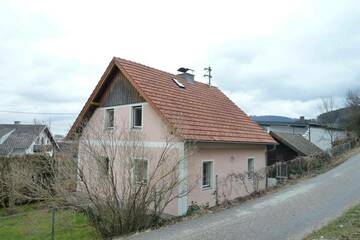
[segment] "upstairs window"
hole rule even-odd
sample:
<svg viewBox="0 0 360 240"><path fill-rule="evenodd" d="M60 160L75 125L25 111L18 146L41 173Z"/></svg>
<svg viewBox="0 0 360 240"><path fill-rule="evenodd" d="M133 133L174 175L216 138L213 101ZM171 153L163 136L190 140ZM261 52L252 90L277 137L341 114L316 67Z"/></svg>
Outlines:
<svg viewBox="0 0 360 240"><path fill-rule="evenodd" d="M255 159L253 158L248 158L248 178L251 179L253 178L255 171Z"/></svg>
<svg viewBox="0 0 360 240"><path fill-rule="evenodd" d="M148 179L148 162L147 160L139 159L135 159L134 162L134 174L135 182L139 184L143 183L147 183Z"/></svg>
<svg viewBox="0 0 360 240"><path fill-rule="evenodd" d="M205 161L203 162L202 177L202 189L207 189L212 188L213 169L213 162L211 161Z"/></svg>
<svg viewBox="0 0 360 240"><path fill-rule="evenodd" d="M135 106L133 107L132 108L132 128L142 128L142 106Z"/></svg>
<svg viewBox="0 0 360 240"><path fill-rule="evenodd" d="M106 129L110 129L114 128L114 109L106 109L105 123L105 127Z"/></svg>

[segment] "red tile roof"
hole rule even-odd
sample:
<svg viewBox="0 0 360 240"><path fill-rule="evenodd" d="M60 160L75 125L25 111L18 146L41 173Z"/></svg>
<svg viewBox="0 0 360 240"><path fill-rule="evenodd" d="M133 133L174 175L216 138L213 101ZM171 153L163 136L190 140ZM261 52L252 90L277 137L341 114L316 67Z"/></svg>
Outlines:
<svg viewBox="0 0 360 240"><path fill-rule="evenodd" d="M114 58L112 63L117 66L120 70L141 94L144 98L164 119L168 123L177 129L177 132L184 140L203 141L234 142L272 144L276 143L270 135L265 132L261 127L250 118L216 87L210 87L206 84L198 82L191 83L175 75L130 61L118 58ZM92 99L89 99L69 133L74 130L81 120L81 115L85 116L86 105L90 103ZM181 88L171 79L175 78L183 84L186 88ZM96 91L105 79L101 79L95 91ZM90 98L96 95L94 91Z"/></svg>

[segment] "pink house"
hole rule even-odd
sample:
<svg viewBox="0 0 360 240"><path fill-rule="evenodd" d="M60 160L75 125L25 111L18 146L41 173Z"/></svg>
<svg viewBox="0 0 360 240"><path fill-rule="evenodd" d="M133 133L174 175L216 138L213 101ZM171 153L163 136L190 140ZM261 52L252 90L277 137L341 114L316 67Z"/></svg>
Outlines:
<svg viewBox="0 0 360 240"><path fill-rule="evenodd" d="M144 134L144 144L150 148L156 148L163 143L165 137L171 129L176 129L176 147L179 155L183 156L180 173L186 180L187 184L194 184L194 188L188 195L174 200L167 209L168 214L181 215L185 214L189 206L194 203L212 206L217 202L245 195L252 191L252 176L246 179L248 189L229 182L229 176L236 173L253 172L263 169L266 165L266 145L276 144L272 137L254 122L238 107L216 87L195 81L192 74L185 72L176 75L149 67L138 63L118 58L113 58L72 127L69 133L71 135L79 131L79 127L86 119L88 123L103 129L110 129L115 132L121 126L127 126L129 130L140 131ZM190 155L186 157L184 153L188 144L194 145L196 150ZM81 155L81 142L79 148L79 164L84 163L86 156ZM213 193L217 190L217 194Z"/></svg>

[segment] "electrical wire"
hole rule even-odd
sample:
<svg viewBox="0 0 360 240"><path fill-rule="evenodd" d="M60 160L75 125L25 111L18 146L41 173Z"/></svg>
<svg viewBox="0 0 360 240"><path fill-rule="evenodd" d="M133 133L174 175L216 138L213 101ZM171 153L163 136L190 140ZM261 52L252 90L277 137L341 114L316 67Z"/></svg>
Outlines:
<svg viewBox="0 0 360 240"><path fill-rule="evenodd" d="M73 113L57 112L32 112L18 111L14 111L0 110L0 113L4 113L19 114L31 114L35 115L33 114L44 115L78 115L78 113Z"/></svg>

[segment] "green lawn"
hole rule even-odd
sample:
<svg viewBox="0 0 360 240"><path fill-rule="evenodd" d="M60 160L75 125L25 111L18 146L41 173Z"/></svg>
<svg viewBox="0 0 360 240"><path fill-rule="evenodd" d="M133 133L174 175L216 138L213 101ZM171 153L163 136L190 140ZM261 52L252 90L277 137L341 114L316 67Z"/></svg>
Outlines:
<svg viewBox="0 0 360 240"><path fill-rule="evenodd" d="M14 240L23 239L34 240L51 239L51 217L52 215L50 211L44 209L40 209L35 205L24 205L26 206L17 207L13 213L18 215L14 216L5 216L7 212L3 209L0 209L0 240ZM101 239L96 232L94 228L90 226L87 218L83 214L70 210L60 210L56 212L55 219L55 239L64 240L71 239Z"/></svg>
<svg viewBox="0 0 360 240"><path fill-rule="evenodd" d="M360 204L349 210L342 216L321 229L311 234L304 239L307 240L311 240L315 239L316 240L320 239L335 240L360 240Z"/></svg>

